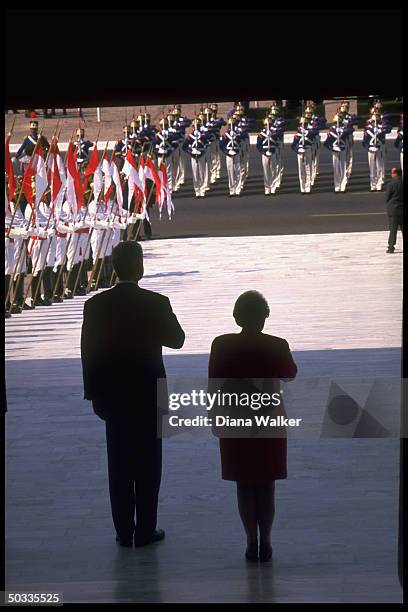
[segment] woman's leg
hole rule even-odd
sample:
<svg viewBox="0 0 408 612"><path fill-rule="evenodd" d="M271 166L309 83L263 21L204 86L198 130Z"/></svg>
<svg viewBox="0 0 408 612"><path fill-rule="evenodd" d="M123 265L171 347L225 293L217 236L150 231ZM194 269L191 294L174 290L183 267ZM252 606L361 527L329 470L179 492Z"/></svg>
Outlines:
<svg viewBox="0 0 408 612"><path fill-rule="evenodd" d="M265 483L259 484L256 487L256 509L257 523L259 527L260 542L260 546L270 546L271 531L275 512L275 503L274 499L275 487L275 481L270 481Z"/></svg>
<svg viewBox="0 0 408 612"><path fill-rule="evenodd" d="M237 482L237 496L239 513L246 532L248 547L257 546L257 509L255 488L253 484L241 482Z"/></svg>

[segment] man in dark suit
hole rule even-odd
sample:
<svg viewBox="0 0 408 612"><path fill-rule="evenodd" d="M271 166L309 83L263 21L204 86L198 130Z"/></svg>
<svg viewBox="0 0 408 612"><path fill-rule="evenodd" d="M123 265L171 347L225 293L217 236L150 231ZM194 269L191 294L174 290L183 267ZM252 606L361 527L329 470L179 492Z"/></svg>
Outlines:
<svg viewBox="0 0 408 612"><path fill-rule="evenodd" d="M392 168L391 173L391 180L386 187L386 195L387 213L389 221L389 236L387 253L394 253L398 228L399 226L403 234L403 190L402 171L398 168Z"/></svg>
<svg viewBox="0 0 408 612"><path fill-rule="evenodd" d="M156 530L158 496L161 477L161 438L158 434L158 379L166 377L162 355L162 347L182 348L186 336L172 310L168 297L140 288L138 282L143 276L143 250L136 241L119 243L113 250L112 263L119 280L116 286L85 301L81 341L81 350L84 386L84 398L92 401L95 413L106 422L109 486L112 514L119 544L123 546L141 546L164 538L164 530Z"/></svg>

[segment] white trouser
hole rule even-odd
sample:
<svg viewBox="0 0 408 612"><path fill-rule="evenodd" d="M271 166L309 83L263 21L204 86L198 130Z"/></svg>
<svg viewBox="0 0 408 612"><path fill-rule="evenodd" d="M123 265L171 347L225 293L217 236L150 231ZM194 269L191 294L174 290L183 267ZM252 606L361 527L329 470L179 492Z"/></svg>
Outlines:
<svg viewBox="0 0 408 612"><path fill-rule="evenodd" d="M308 193L311 189L312 165L312 152L311 147L307 147L304 153L297 154L299 177L300 189L302 193L304 192Z"/></svg>
<svg viewBox="0 0 408 612"><path fill-rule="evenodd" d="M311 186L313 186L317 176L319 167L320 145L320 135L318 135L315 139L312 146L312 169L311 182Z"/></svg>
<svg viewBox="0 0 408 612"><path fill-rule="evenodd" d="M277 185L277 180L279 175L278 171L279 171L277 156L277 148L270 156L262 155L262 162L264 178L264 185L266 194L275 193Z"/></svg>
<svg viewBox="0 0 408 612"><path fill-rule="evenodd" d="M241 188L241 174L240 153L236 153L234 156L226 155L226 163L230 195L240 194Z"/></svg>
<svg viewBox="0 0 408 612"><path fill-rule="evenodd" d="M210 176L211 172L211 163L212 165L211 156L211 146L210 144L206 147L205 151L205 155L203 156L205 159L204 180L204 189L207 190L209 189Z"/></svg>
<svg viewBox="0 0 408 612"><path fill-rule="evenodd" d="M45 264L46 260L49 239L36 239L33 237L29 239L28 252L31 258L32 264L32 272L33 276L38 276L43 268Z"/></svg>
<svg viewBox="0 0 408 612"><path fill-rule="evenodd" d="M14 280L16 280L18 274L22 273L26 273L27 269L27 262L26 258L27 252L27 243L21 238L14 238L14 246L13 265L15 268Z"/></svg>
<svg viewBox="0 0 408 612"><path fill-rule="evenodd" d="M220 178L221 170L221 154L219 142L219 139L215 139L215 169L216 179Z"/></svg>
<svg viewBox="0 0 408 612"><path fill-rule="evenodd" d="M65 237L61 236L57 236L53 239L56 241L55 257L54 268L54 272L56 272L59 266L63 264L67 246L67 241L68 237L66 235Z"/></svg>
<svg viewBox="0 0 408 612"><path fill-rule="evenodd" d="M346 170L347 178L350 178L352 170L353 160L353 145L354 141L353 136L351 133L346 140Z"/></svg>
<svg viewBox="0 0 408 612"><path fill-rule="evenodd" d="M174 149L172 156L172 164L173 186L173 190L176 191L178 190L180 183L180 148L179 146Z"/></svg>
<svg viewBox="0 0 408 612"><path fill-rule="evenodd" d="M371 190L376 190L380 191L382 187L384 180L384 160L383 151L381 147L375 152L368 151L368 158L370 177L370 184Z"/></svg>
<svg viewBox="0 0 408 612"><path fill-rule="evenodd" d="M67 270L70 271L74 265L76 265L79 261L79 238L80 234L76 232L72 234L69 240L69 244L67 250Z"/></svg>
<svg viewBox="0 0 408 612"><path fill-rule="evenodd" d="M276 188L280 187L283 174L283 168L284 170L283 161L283 155L284 143L283 139L278 141L279 142L278 146L276 150L277 162L277 171L276 184Z"/></svg>
<svg viewBox="0 0 408 612"><path fill-rule="evenodd" d="M249 169L249 159L250 143L249 139L244 139L241 146L241 189L243 188L246 179L248 175Z"/></svg>
<svg viewBox="0 0 408 612"><path fill-rule="evenodd" d="M48 251L46 258L46 267L53 267L53 269L55 265L56 255L57 239L55 235L50 238L50 241Z"/></svg>
<svg viewBox="0 0 408 612"><path fill-rule="evenodd" d="M191 157L192 172L193 178L193 184L196 196L205 196L205 180L206 160L204 154L197 158Z"/></svg>
<svg viewBox="0 0 408 612"><path fill-rule="evenodd" d="M112 249L120 242L121 230L117 228L113 228L112 231Z"/></svg>
<svg viewBox="0 0 408 612"><path fill-rule="evenodd" d="M180 149L180 153L179 172L180 172L179 179L179 185L183 185L185 181L185 174L186 166L187 154L181 147Z"/></svg>
<svg viewBox="0 0 408 612"><path fill-rule="evenodd" d="M14 258L15 249L14 238L12 242L9 238L5 238L5 275L11 275L13 272L15 263Z"/></svg>
<svg viewBox="0 0 408 612"><path fill-rule="evenodd" d="M115 231L111 228L107 230L106 235L105 243L106 249L104 253L101 255L110 256L111 256L113 247L113 231Z"/></svg>
<svg viewBox="0 0 408 612"><path fill-rule="evenodd" d="M341 191L345 191L347 183L347 176L346 172L347 168L346 163L346 149L339 152L333 151L332 154L333 165L334 181L334 187L336 192Z"/></svg>
<svg viewBox="0 0 408 612"><path fill-rule="evenodd" d="M172 158L173 154L169 154L168 156L163 159L166 170L167 180L167 187L169 191L170 195L172 193L173 189L173 181L172 162Z"/></svg>
<svg viewBox="0 0 408 612"><path fill-rule="evenodd" d="M94 229L91 238L92 256L93 264L95 264L97 259L102 259L105 255L105 251L109 242L109 238L110 232L107 230L100 230Z"/></svg>
<svg viewBox="0 0 408 612"><path fill-rule="evenodd" d="M401 170L403 173L403 153L401 150L400 155L400 162Z"/></svg>
<svg viewBox="0 0 408 612"><path fill-rule="evenodd" d="M210 166L210 182L211 184L215 183L217 176L217 141L218 140L214 139L211 144L209 148L211 149L210 152L211 161Z"/></svg>

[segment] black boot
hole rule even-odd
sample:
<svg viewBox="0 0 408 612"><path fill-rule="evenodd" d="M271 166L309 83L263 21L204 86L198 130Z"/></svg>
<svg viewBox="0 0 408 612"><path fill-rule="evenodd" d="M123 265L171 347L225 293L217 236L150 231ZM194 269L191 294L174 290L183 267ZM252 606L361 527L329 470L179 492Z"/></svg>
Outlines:
<svg viewBox="0 0 408 612"><path fill-rule="evenodd" d="M52 268L47 266L44 271L42 282L43 280L44 296L44 305L48 306L52 305Z"/></svg>
<svg viewBox="0 0 408 612"><path fill-rule="evenodd" d="M24 303L24 285L25 273L19 273L17 278L14 282L14 298L11 312L14 314L18 314L22 312L22 310L30 310L34 308Z"/></svg>
<svg viewBox="0 0 408 612"><path fill-rule="evenodd" d="M73 292L75 285L76 287L76 281L78 274L79 268L79 264L75 264L72 268L69 273L67 288L68 291L66 297L71 298L75 297L74 296Z"/></svg>
<svg viewBox="0 0 408 612"><path fill-rule="evenodd" d="M54 288L54 293L53 300L55 303L59 303L63 301L63 274L61 271L61 266L57 266L57 271L52 273L52 285Z"/></svg>
<svg viewBox="0 0 408 612"><path fill-rule="evenodd" d="M32 277L31 290L32 302L32 306L36 307L37 306L41 306L45 305L41 297L40 273L35 276Z"/></svg>
<svg viewBox="0 0 408 612"><path fill-rule="evenodd" d="M94 292L97 288L99 284L98 282L98 278L102 263L103 260L99 257L96 263L95 269L91 286L90 290Z"/></svg>

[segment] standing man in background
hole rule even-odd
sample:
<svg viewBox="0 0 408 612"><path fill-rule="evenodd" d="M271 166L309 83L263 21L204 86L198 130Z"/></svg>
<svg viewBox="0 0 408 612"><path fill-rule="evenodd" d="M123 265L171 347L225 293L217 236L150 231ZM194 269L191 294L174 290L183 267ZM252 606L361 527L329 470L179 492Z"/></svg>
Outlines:
<svg viewBox="0 0 408 612"><path fill-rule="evenodd" d="M403 235L403 190L402 171L398 168L392 168L391 173L391 180L386 186L386 196L387 212L389 223L389 236L387 253L394 253L398 228L399 226Z"/></svg>

